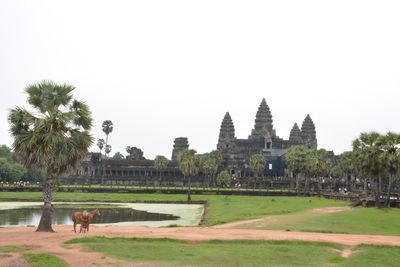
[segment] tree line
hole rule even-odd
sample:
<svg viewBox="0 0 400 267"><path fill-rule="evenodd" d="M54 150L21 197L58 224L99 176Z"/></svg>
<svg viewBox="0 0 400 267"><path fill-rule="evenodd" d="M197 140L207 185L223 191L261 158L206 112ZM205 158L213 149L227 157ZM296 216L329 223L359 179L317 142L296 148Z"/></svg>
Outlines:
<svg viewBox="0 0 400 267"><path fill-rule="evenodd" d="M326 178L333 179L342 179L346 181L346 190L351 191L351 181L362 181L364 185L363 188L365 194L370 193L375 199L376 207L385 207L390 205L390 196L393 189L394 185L398 184L400 177L400 134L389 132L385 134L381 134L376 132L361 133L359 137L352 142L352 150L344 152L337 157L323 149L315 150L309 150L301 146L294 146L289 149L285 155L285 159L290 175L293 179L294 187L299 190L299 182L304 181L304 192L309 192L309 179L317 180L318 184L318 190L321 190L321 182Z"/></svg>

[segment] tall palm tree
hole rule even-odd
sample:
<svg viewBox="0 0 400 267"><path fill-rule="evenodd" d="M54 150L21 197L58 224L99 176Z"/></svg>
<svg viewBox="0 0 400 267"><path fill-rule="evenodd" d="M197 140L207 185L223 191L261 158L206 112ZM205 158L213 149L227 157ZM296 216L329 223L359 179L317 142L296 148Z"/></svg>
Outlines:
<svg viewBox="0 0 400 267"><path fill-rule="evenodd" d="M37 231L53 231L51 223L51 215L54 210L52 205L55 177L72 170L88 153L88 149L93 141L89 131L92 125L91 114L87 105L83 102L73 99L72 92L75 88L71 85L63 84L59 84L49 81L43 81L36 84L30 85L24 91L28 94L28 102L34 109L33 113L23 108L17 107L10 111L8 119L11 126L10 131L14 139L13 146L13 150L24 166L30 169L38 169L43 171L46 175L46 179L43 184L43 195L44 205L41 218L38 226Z"/></svg>
<svg viewBox="0 0 400 267"><path fill-rule="evenodd" d="M214 183L215 179L215 176L217 172L222 158L221 153L220 151L216 150L203 154L200 158L200 165L202 170L207 177L211 176L211 179ZM210 187L210 182L209 185Z"/></svg>
<svg viewBox="0 0 400 267"><path fill-rule="evenodd" d="M191 176L193 176L197 174L199 170L200 164L199 158L196 154L196 150L191 149L189 150L184 150L179 157L179 167L182 172L185 175L183 176L188 178L188 201L191 201Z"/></svg>
<svg viewBox="0 0 400 267"><path fill-rule="evenodd" d="M161 155L157 155L154 161L154 166L159 172L159 185L161 186L162 175L162 171L165 170L169 162L169 161L166 157Z"/></svg>
<svg viewBox="0 0 400 267"><path fill-rule="evenodd" d="M111 153L112 149L112 146L108 144L105 146L105 153L107 158L108 158L110 153Z"/></svg>
<svg viewBox="0 0 400 267"><path fill-rule="evenodd" d="M102 124L102 129L103 131L106 135L106 141L105 143L107 146L108 142L108 136L113 130L113 124L111 120L105 120Z"/></svg>
<svg viewBox="0 0 400 267"><path fill-rule="evenodd" d="M99 147L100 153L101 154L102 152L103 147L104 149L105 144L105 140L101 138L99 140L98 138L97 146Z"/></svg>
<svg viewBox="0 0 400 267"><path fill-rule="evenodd" d="M327 151L324 149L314 149L309 151L307 159L308 170L308 174L318 180L318 192L320 195L322 187L321 186L322 178L323 176L327 176L329 172L329 168L330 164ZM305 189L305 193L308 193L308 178L306 181Z"/></svg>
<svg viewBox="0 0 400 267"><path fill-rule="evenodd" d="M390 195L392 190L392 186L396 181L399 177L400 171L400 134L393 133L389 131L386 135L382 136L382 149L381 160L384 165L386 171L386 175L388 176L386 196L386 201L385 199L384 207L390 206Z"/></svg>
<svg viewBox="0 0 400 267"><path fill-rule="evenodd" d="M103 170L101 182L103 185L104 180L105 168L105 161L107 158L107 154L108 154L111 152L111 146L108 145L108 136L113 130L113 124L111 120L104 120L102 124L102 129L103 131L106 135L105 148L105 152L103 164ZM107 149L109 152L107 153Z"/></svg>

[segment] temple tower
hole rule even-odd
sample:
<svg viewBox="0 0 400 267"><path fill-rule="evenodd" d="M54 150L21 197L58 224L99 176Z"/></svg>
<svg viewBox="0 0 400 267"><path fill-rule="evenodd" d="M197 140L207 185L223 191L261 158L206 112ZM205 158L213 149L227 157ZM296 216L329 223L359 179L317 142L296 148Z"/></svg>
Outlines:
<svg viewBox="0 0 400 267"><path fill-rule="evenodd" d="M221 124L218 142L217 147L218 150L222 150L231 147L232 144L235 138L235 130L233 122L229 113L230 112L226 112L226 113Z"/></svg>
<svg viewBox="0 0 400 267"><path fill-rule="evenodd" d="M317 147L317 142L315 126L309 114L308 114L304 120L301 128L301 132L302 142L307 148L312 149L316 149Z"/></svg>
<svg viewBox="0 0 400 267"><path fill-rule="evenodd" d="M266 102L265 98L264 97L260 105L256 114L255 125L253 131L252 129L251 137L254 138L264 137L267 133L271 136L275 136L275 132L273 129L273 124L272 115L270 111L269 107Z"/></svg>
<svg viewBox="0 0 400 267"><path fill-rule="evenodd" d="M174 162L178 161L178 157L180 153L184 150L189 149L188 137L179 137L174 139L174 144L171 159L171 161L175 161Z"/></svg>
<svg viewBox="0 0 400 267"><path fill-rule="evenodd" d="M289 141L294 144L298 145L302 144L302 140L301 131L297 124L298 123L295 123L291 130L289 138Z"/></svg>

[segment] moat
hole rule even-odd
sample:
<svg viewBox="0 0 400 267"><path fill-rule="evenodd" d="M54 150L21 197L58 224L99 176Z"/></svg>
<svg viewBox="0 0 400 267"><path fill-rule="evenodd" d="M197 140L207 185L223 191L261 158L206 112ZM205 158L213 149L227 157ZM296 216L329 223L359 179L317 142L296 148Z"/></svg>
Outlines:
<svg viewBox="0 0 400 267"><path fill-rule="evenodd" d="M89 210L93 208L99 208L101 216L93 219L92 224L99 225L137 225L155 227L174 225L187 226L198 225L200 221L203 210L203 205L171 204L123 203L70 203L64 202L62 203L54 203L55 211L53 215L53 224L60 225L72 225L71 214L74 211ZM42 203L38 202L2 202L0 205L0 227L23 226L37 225L41 216L41 209Z"/></svg>

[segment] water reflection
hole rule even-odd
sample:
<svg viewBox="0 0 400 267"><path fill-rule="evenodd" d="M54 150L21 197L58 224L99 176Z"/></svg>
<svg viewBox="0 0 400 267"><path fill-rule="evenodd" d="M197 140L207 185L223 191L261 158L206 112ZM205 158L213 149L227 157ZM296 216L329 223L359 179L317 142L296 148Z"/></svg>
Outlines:
<svg viewBox="0 0 400 267"><path fill-rule="evenodd" d="M146 221L154 221L177 220L181 217L168 214L152 213L144 211L121 207L102 207L100 210L102 216L94 218L93 223L114 223L123 222ZM14 209L0 210L0 226L23 225L38 225L41 215L41 206L36 207L29 207ZM81 204L79 208L67 207L55 207L55 213L53 213L53 224L72 224L71 215L72 211L83 210ZM93 208L88 205L87 210Z"/></svg>

